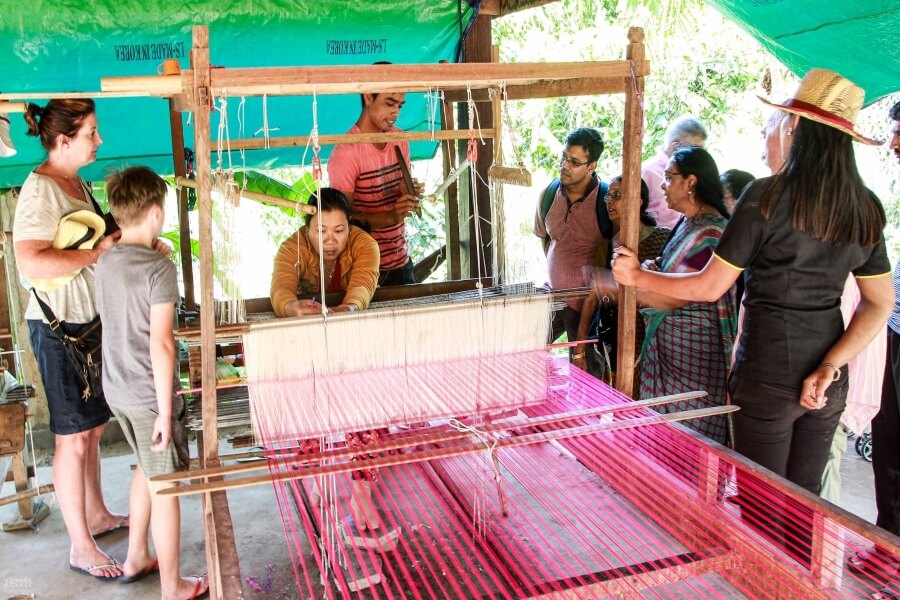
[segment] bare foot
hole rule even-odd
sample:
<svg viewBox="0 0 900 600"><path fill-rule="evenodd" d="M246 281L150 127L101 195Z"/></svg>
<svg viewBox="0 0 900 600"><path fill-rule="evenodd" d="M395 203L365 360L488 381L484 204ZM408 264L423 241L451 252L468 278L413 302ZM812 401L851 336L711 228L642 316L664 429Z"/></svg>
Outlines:
<svg viewBox="0 0 900 600"><path fill-rule="evenodd" d="M378 529L380 525L378 515L371 497L371 482L363 480L353 480L351 483L351 510L357 526L361 531L367 529L374 530Z"/></svg>
<svg viewBox="0 0 900 600"><path fill-rule="evenodd" d="M207 596L209 589L208 576L205 572L204 574L191 576L185 578L181 578L177 589L172 596L162 595L163 600L192 600Z"/></svg>
<svg viewBox="0 0 900 600"><path fill-rule="evenodd" d="M128 528L129 524L129 515L106 513L106 514L90 520L88 524L92 537L98 537L120 529Z"/></svg>
<svg viewBox="0 0 900 600"><path fill-rule="evenodd" d="M122 575L122 565L116 560L95 546L94 552L81 555L76 555L70 551L69 565L71 569L101 579L116 579Z"/></svg>

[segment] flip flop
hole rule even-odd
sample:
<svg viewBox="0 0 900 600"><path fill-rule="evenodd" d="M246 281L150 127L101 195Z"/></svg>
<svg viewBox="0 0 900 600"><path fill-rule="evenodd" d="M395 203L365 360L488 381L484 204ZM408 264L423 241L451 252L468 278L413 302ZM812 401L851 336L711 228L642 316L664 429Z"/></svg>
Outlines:
<svg viewBox="0 0 900 600"><path fill-rule="evenodd" d="M197 580L191 596L190 596L189 600L198 600L202 598L206 598L209 594L209 587L207 579L207 574L194 576ZM201 594L201 590L205 586L205 590L204 588Z"/></svg>
<svg viewBox="0 0 900 600"><path fill-rule="evenodd" d="M129 515L124 515L112 526L106 529L96 533L91 534L94 539L100 538L116 531L129 528Z"/></svg>
<svg viewBox="0 0 900 600"><path fill-rule="evenodd" d="M154 560L143 569L132 575L125 575L123 570L123 575L117 579L120 584L129 584L134 583L150 575L158 570L158 560Z"/></svg>
<svg viewBox="0 0 900 600"><path fill-rule="evenodd" d="M111 562L87 567L79 567L70 563L69 564L69 569L84 575L89 576L102 581L107 582L117 581L122 576L110 577L106 577L102 575L95 575L93 571L106 568L121 568L121 565L115 560L111 558Z"/></svg>

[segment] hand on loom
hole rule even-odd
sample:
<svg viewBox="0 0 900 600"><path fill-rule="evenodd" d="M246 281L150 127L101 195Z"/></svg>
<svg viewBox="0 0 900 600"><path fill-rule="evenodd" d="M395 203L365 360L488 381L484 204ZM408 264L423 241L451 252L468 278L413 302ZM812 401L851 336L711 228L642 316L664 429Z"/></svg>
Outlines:
<svg viewBox="0 0 900 600"><path fill-rule="evenodd" d="M336 313L341 312L351 312L359 310L357 305L353 304L342 304L337 306L329 308L328 311L329 313L334 312Z"/></svg>
<svg viewBox="0 0 900 600"><path fill-rule="evenodd" d="M314 299L305 299L301 300L295 300L287 303L285 307L285 314L287 315L300 316L321 314L321 305Z"/></svg>
<svg viewBox="0 0 900 600"><path fill-rule="evenodd" d="M594 268L591 280L591 286L598 298L606 301L610 300L615 302L617 297L617 285L610 270L606 269Z"/></svg>
<svg viewBox="0 0 900 600"><path fill-rule="evenodd" d="M612 273L616 282L622 285L631 286L636 285L636 279L641 269L635 252L623 246L619 246L615 250L614 256L612 262Z"/></svg>

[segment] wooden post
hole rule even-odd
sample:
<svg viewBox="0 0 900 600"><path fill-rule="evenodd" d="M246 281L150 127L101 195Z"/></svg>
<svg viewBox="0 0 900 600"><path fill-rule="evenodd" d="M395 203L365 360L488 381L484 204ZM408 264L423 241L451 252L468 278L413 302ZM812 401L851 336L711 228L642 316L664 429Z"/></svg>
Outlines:
<svg viewBox="0 0 900 600"><path fill-rule="evenodd" d="M213 286L213 269L211 148L209 32L207 26L193 28L193 44L191 54L194 90L195 156L198 190L200 266L201 365L203 441L198 451L202 467L218 466L217 404L215 362L216 358L215 321ZM237 553L227 499L224 492L203 494L203 505L210 597L229 600L243 598L242 586Z"/></svg>
<svg viewBox="0 0 900 600"><path fill-rule="evenodd" d="M448 275L450 280L462 280L459 206L459 185L454 182L448 189L446 193L445 210L445 228L447 244ZM460 146L454 141L448 140L443 149L443 163L445 178L450 172L459 162L455 154ZM454 104L447 100L442 100L443 129L455 129L455 117L453 111Z"/></svg>
<svg viewBox="0 0 900 600"><path fill-rule="evenodd" d="M496 194L491 203L492 208L491 219L493 226L492 263L493 283L497 285L504 283L505 267L505 214L503 185L496 185ZM494 149L492 157L492 164L503 164L502 141L503 121L502 89L496 87L496 93L491 100L492 112L492 118L496 134L493 141ZM499 45L492 45L491 50L491 60L495 63L500 63Z"/></svg>
<svg viewBox="0 0 900 600"><path fill-rule="evenodd" d="M16 361L23 372L13 371L25 385L35 385L36 395L28 404L33 424L49 425L49 413L45 391L39 369L29 339L29 329L24 314L31 295L23 285L17 284L20 280L14 249L14 240L11 233L15 211L18 200L16 193L10 191L0 197L2 204L0 208L0 227L5 234L5 241L2 245L2 256L5 270L0 271L8 282L15 282L8 291L7 300L9 304L11 330L14 330L12 347L6 349L20 350L21 352L8 361L11 365Z"/></svg>
<svg viewBox="0 0 900 600"><path fill-rule="evenodd" d="M491 212L490 191L486 183L488 179L487 173L493 161L493 140L485 139L484 146L478 139L478 159L476 163L476 170L479 176L469 184L469 198L470 214L473 218L469 220L469 266L468 277L493 277L493 267L489 260L493 233L490 221ZM478 15L465 40L464 53L464 63L491 63L491 15ZM493 128L493 115L488 111L478 112L479 123L466 123L470 127ZM479 254L485 262L479 271L478 258ZM461 115L467 112L465 104L460 104ZM477 213L481 218L476 222L474 218L477 202ZM476 226L479 230L476 238ZM480 249L477 245L480 237Z"/></svg>
<svg viewBox="0 0 900 600"><path fill-rule="evenodd" d="M625 99L625 116L623 142L622 189L625 208L620 233L622 244L634 250L638 249L640 225L639 217L640 207L640 172L643 119L642 99L644 84L641 67L644 60L643 29L632 26L628 33L629 44L625 56L634 66L631 86L626 86ZM632 287L620 286L618 293L618 344L616 386L619 391L628 396L634 396L635 345L636 329L636 290Z"/></svg>
<svg viewBox="0 0 900 600"><path fill-rule="evenodd" d="M192 311L196 309L196 304L194 290L193 269L188 208L188 196L190 191L182 186L178 192L179 232L181 265L184 286L185 310ZM184 144L184 136L181 112L176 110L174 98L169 98L170 122L174 168L174 174L176 178L186 176Z"/></svg>

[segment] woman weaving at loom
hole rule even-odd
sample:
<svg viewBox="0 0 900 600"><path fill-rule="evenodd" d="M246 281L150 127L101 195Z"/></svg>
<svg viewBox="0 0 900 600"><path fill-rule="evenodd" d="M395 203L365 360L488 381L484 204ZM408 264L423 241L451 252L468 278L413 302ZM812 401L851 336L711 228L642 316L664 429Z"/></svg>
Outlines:
<svg viewBox="0 0 900 600"><path fill-rule="evenodd" d="M278 317L321 315L322 307L315 296L323 297L320 284L323 265L327 293L344 292L342 304L328 308L328 312L340 312L367 309L376 288L379 274L379 250L376 241L361 229L350 224L351 206L344 193L328 187L320 189L320 201L318 214L306 216L306 224L280 246L274 264L270 294L273 308ZM379 523L371 503L371 484L377 477L375 468L353 472L354 490L352 506L361 529L378 529ZM377 440L381 430L368 430L347 435L347 445L361 448ZM300 440L300 453L319 452L319 439ZM316 197L312 194L308 203L316 206Z"/></svg>
<svg viewBox="0 0 900 600"><path fill-rule="evenodd" d="M338 190L331 188L321 188L321 214L306 216L306 224L280 246L275 259L270 290L271 302L276 315L280 317L321 314L321 306L316 300L316 295L322 296L320 288L321 275L320 262L324 264L326 293L344 292L342 303L328 310L335 312L367 309L376 288L379 271L379 250L375 240L359 228L349 224L351 208L345 196ZM317 200L313 194L308 202L314 206ZM321 240L317 232L321 224Z"/></svg>
<svg viewBox="0 0 900 600"><path fill-rule="evenodd" d="M655 273L641 269L631 249L620 248L612 269L618 282L685 299L712 300L721 296L746 269L744 320L729 384L732 401L742 409L734 416L736 449L747 457L812 492L818 494L830 444L845 404L848 378L845 365L883 328L892 307L890 271L882 231L886 220L880 202L862 182L854 160L852 140L873 144L853 129L865 92L835 72L815 68L805 76L794 96L778 108L791 114L782 124L793 139L784 167L771 177L754 181L745 191L711 261L699 273ZM862 299L845 332L840 311L840 297L848 275L854 273Z"/></svg>

